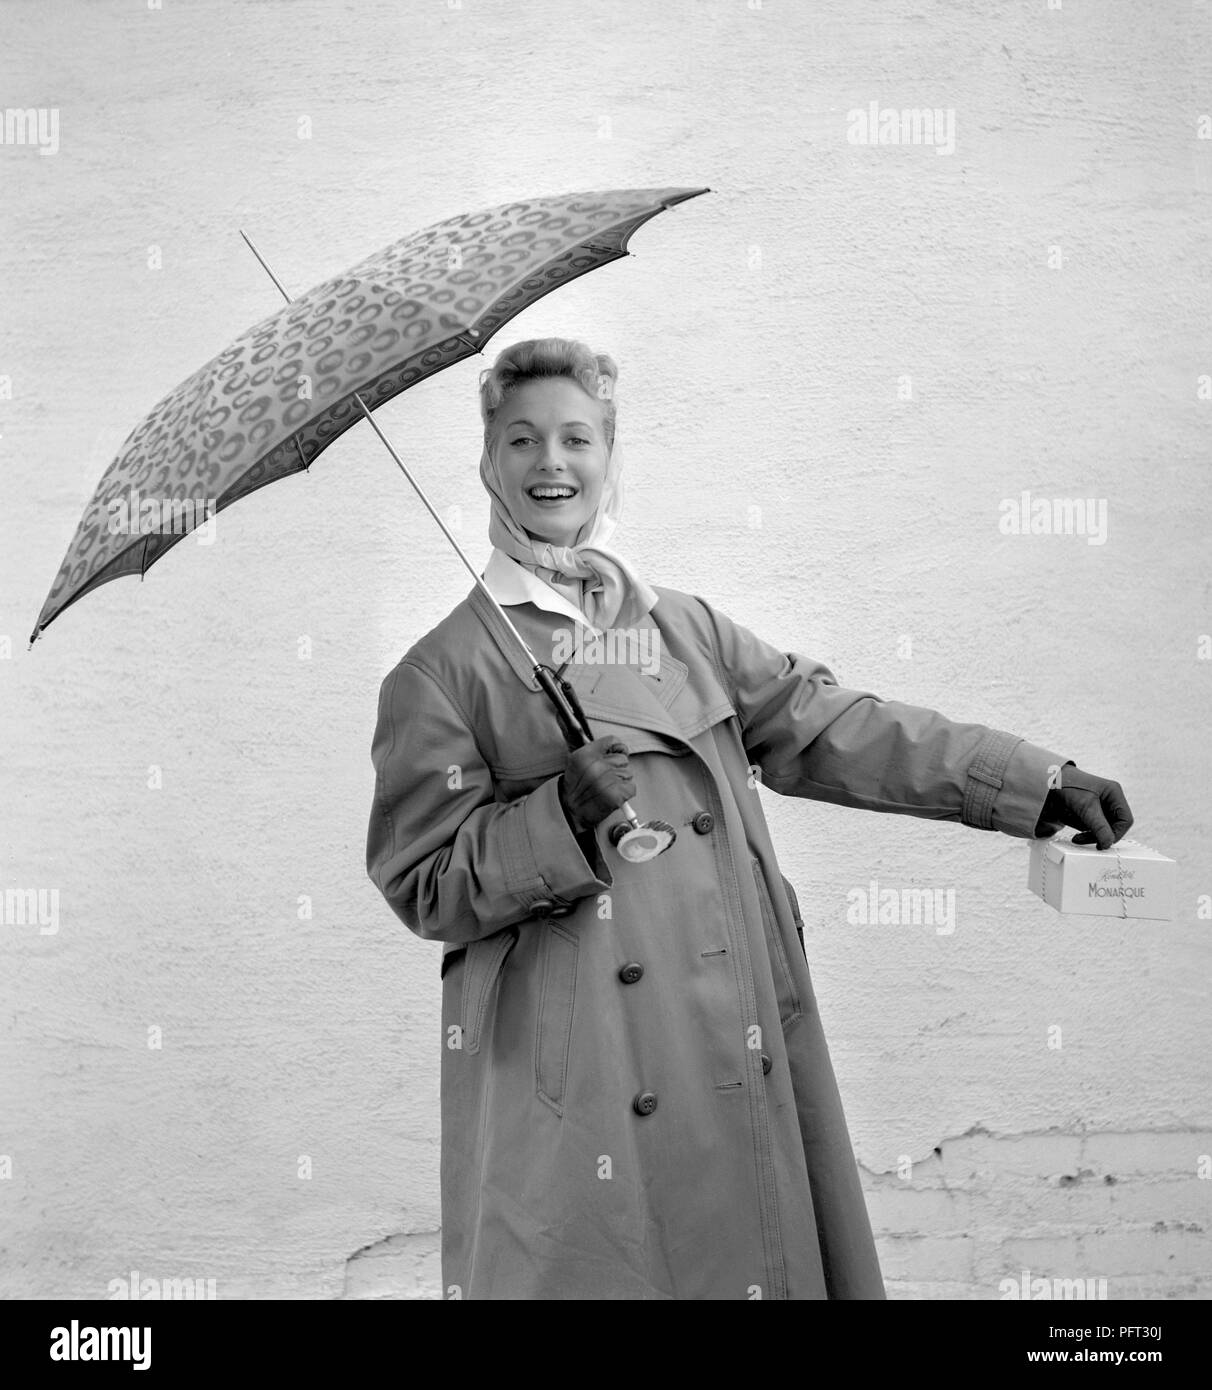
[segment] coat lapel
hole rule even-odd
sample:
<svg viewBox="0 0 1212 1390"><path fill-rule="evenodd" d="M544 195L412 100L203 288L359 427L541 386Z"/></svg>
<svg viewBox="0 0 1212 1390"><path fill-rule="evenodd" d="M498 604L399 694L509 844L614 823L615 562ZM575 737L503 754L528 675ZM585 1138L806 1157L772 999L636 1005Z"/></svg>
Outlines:
<svg viewBox="0 0 1212 1390"><path fill-rule="evenodd" d="M652 738L627 741L634 752L650 749L684 752L680 746L670 750L666 739L681 745L735 712L706 661L691 680L688 664L674 656L661 629L650 613L637 631L648 632L646 652L659 653L659 667L647 673L637 654L628 665L616 660L590 660L595 651L590 643L582 648L582 660L569 661L561 674L573 687L592 727L612 726L646 732ZM511 605L508 615L539 660L552 665L553 637L558 630L568 631L572 625L559 614L540 610L531 604ZM531 666L497 612L476 586L469 598L514 672L530 691L540 692Z"/></svg>

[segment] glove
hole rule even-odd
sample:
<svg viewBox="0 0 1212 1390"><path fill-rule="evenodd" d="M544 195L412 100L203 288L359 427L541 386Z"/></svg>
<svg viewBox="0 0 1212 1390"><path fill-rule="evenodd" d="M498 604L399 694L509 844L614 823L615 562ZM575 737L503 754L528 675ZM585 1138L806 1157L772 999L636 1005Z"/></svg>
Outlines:
<svg viewBox="0 0 1212 1390"><path fill-rule="evenodd" d="M1134 822L1123 791L1118 783L1082 771L1070 762L1057 771L1060 785L1049 789L1036 831L1037 836L1051 834L1045 823L1060 823L1082 831L1074 837L1074 843L1085 844L1096 843L1100 850L1108 849L1125 835Z"/></svg>
<svg viewBox="0 0 1212 1390"><path fill-rule="evenodd" d="M559 799L571 827L577 835L594 827L637 793L625 745L613 735L605 735L570 752L558 785Z"/></svg>

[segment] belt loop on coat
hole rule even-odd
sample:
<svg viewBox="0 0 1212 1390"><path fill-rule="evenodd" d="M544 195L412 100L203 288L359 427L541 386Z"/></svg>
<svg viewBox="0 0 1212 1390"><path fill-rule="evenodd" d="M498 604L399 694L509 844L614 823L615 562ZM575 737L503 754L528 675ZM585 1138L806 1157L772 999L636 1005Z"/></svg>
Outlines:
<svg viewBox="0 0 1212 1390"><path fill-rule="evenodd" d="M515 925L500 930L489 937L479 939L469 944L465 960L461 1005L464 1050L471 1056L479 1052L486 1012L504 960L518 940L519 932Z"/></svg>

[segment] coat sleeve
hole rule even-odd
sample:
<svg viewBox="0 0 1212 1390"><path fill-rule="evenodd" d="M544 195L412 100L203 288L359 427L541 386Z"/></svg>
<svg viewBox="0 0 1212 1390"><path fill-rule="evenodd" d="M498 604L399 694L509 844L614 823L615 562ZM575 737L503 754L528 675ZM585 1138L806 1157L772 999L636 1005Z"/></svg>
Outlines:
<svg viewBox="0 0 1212 1390"><path fill-rule="evenodd" d="M376 778L367 842L367 872L401 921L423 939L468 943L554 907L559 914L578 898L611 888L613 878L592 836L575 837L557 799L558 776L550 778L528 794L505 804L496 803L492 775L465 720L435 675L406 657L382 683L372 755Z"/></svg>
<svg viewBox="0 0 1212 1390"><path fill-rule="evenodd" d="M801 655L780 651L699 599L705 608L719 672L734 702L749 760L761 770L762 781L776 792L864 809L951 821L1024 838L1054 834L1062 824L1040 821L1052 769L1070 760L1012 734L979 724L954 722L936 711L841 687L826 666Z"/></svg>

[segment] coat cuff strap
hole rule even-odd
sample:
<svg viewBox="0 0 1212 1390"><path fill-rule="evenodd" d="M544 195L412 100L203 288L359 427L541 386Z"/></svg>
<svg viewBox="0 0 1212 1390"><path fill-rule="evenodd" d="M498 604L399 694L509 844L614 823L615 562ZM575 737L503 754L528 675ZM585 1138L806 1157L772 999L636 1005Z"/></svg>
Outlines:
<svg viewBox="0 0 1212 1390"><path fill-rule="evenodd" d="M967 770L961 814L962 824L986 830L994 830L993 807L998 793L1002 788L1006 767L1015 748L1022 741L1021 737L990 728L985 733Z"/></svg>
<svg viewBox="0 0 1212 1390"><path fill-rule="evenodd" d="M989 729L983 738L966 776L962 820L964 824L1024 838L1034 838L1040 834L1040 821L1057 768L1069 762L1063 756L1015 735ZM1060 828L1060 824L1045 824L1043 833L1051 835Z"/></svg>
<svg viewBox="0 0 1212 1390"><path fill-rule="evenodd" d="M569 825L558 798L558 777L552 777L510 807L504 820L502 844L506 889L517 898L520 906L531 915L566 915L574 909L576 900L613 887L613 877L593 839L596 862L591 866Z"/></svg>

